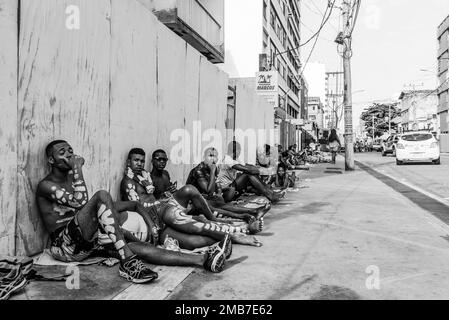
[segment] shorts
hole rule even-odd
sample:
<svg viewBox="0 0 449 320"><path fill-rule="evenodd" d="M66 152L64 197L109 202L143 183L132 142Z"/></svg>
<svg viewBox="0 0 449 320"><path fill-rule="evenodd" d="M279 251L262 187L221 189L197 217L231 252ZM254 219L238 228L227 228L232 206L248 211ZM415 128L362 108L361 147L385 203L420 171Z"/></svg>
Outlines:
<svg viewBox="0 0 449 320"><path fill-rule="evenodd" d="M87 259L98 246L97 241L97 235L96 233L91 241L86 241L82 235L82 231L79 226L76 214L68 223L66 226L58 229L51 234L51 240L50 253L54 259L64 262L79 262Z"/></svg>

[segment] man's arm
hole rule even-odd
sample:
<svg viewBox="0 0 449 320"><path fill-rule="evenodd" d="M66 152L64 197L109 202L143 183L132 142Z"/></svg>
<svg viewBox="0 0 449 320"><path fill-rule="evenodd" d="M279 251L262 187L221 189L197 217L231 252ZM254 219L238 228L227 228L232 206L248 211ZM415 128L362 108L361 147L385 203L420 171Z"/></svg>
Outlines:
<svg viewBox="0 0 449 320"><path fill-rule="evenodd" d="M211 172L210 174L211 176L209 182L200 170L196 173L197 177L198 186L200 187L200 192L205 194L212 195L216 190L215 176L216 170L217 170L215 165L214 165L210 167Z"/></svg>
<svg viewBox="0 0 449 320"><path fill-rule="evenodd" d="M231 167L234 169L240 171L247 174L254 175L259 175L259 169L256 168L256 167L245 165L237 164Z"/></svg>

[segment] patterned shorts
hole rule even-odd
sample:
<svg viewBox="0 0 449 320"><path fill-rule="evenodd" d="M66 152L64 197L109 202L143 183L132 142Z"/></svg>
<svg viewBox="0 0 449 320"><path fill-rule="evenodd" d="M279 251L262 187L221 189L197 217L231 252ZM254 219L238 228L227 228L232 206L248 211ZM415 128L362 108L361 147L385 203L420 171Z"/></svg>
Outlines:
<svg viewBox="0 0 449 320"><path fill-rule="evenodd" d="M77 218L77 216L74 216L65 227L62 227L53 232L51 236L51 243L50 252L54 259L64 262L79 262L85 260L98 246L96 239L97 235L93 237L92 241L88 241L84 240Z"/></svg>

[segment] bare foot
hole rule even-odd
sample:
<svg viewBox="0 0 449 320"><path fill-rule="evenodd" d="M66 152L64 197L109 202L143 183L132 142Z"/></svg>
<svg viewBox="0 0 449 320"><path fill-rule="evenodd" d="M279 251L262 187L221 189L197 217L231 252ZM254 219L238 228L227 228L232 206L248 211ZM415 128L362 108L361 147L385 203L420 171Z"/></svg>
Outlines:
<svg viewBox="0 0 449 320"><path fill-rule="evenodd" d="M248 228L250 234L256 234L262 231L264 225L263 218L260 219L255 221L250 224Z"/></svg>
<svg viewBox="0 0 449 320"><path fill-rule="evenodd" d="M256 216L256 219L260 219L264 217L267 212L271 209L271 203L267 203L264 207L259 209Z"/></svg>
<svg viewBox="0 0 449 320"><path fill-rule="evenodd" d="M256 237L252 235L238 234L233 234L231 235L233 243L238 244L251 246L260 247L262 246L262 244Z"/></svg>

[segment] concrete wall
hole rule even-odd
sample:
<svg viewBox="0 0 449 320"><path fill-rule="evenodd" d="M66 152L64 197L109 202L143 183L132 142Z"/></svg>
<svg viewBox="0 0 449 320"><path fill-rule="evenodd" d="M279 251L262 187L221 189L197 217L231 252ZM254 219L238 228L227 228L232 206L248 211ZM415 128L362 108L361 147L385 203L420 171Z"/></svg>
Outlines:
<svg viewBox="0 0 449 320"><path fill-rule="evenodd" d="M262 97L255 94L255 78L232 78L229 82L231 86L236 86L236 139L242 146L242 159L247 163L255 164L257 147L262 146L266 143L273 145L278 137L275 136L274 127L274 111L272 106ZM249 143L248 137L256 137L256 143Z"/></svg>
<svg viewBox="0 0 449 320"><path fill-rule="evenodd" d="M137 0L106 0L22 0L20 16L19 57L17 62L17 1L0 0L0 70L0 102L2 109L0 140L2 163L0 174L0 254L33 254L41 251L46 242L46 234L35 205L36 184L48 173L43 149L50 140L57 138L67 139L78 153L86 158L85 175L90 195L100 189L110 190L116 196L122 174L126 155L131 147L141 146L148 152L147 161L154 148L163 147L169 152L183 137L190 144L193 121L202 120L202 129L214 128L225 132L227 76L157 20L155 16ZM171 162L168 166L174 180L182 184L193 165L194 155L188 155L186 163L178 164ZM80 30L66 29L66 9L70 4L80 8ZM170 139L174 129L185 129L177 139ZM202 149L204 143L197 148Z"/></svg>

